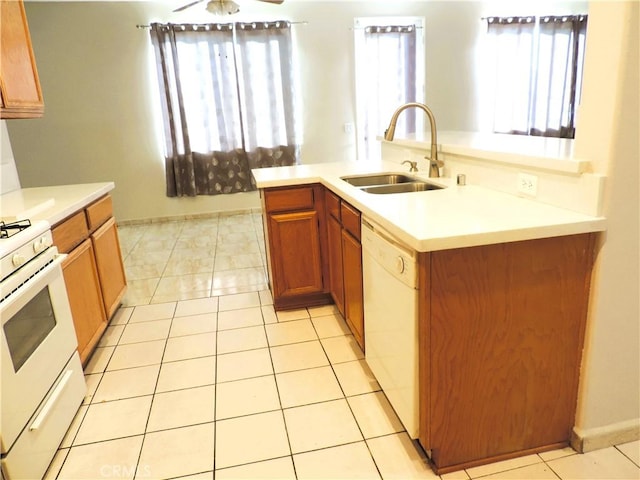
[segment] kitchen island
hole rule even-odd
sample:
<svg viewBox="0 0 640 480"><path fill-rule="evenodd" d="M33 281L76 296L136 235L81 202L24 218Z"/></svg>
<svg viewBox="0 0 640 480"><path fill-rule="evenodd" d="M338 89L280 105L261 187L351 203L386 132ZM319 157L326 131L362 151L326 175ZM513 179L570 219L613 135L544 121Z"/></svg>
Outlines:
<svg viewBox="0 0 640 480"><path fill-rule="evenodd" d="M362 216L363 221L378 224L396 242L415 254L417 265L417 311L412 338L417 354L405 368L417 371L416 406L419 428L411 433L428 453L435 471L439 474L509 458L553 449L569 444L573 429L596 233L605 229L605 219L550 205L478 185L459 186L450 178L428 178L420 171L415 176L444 188L429 191L394 194L371 194L344 181L341 177L385 172L408 173L408 168L387 160L372 164L347 162L253 170L265 207L272 194L282 199L307 198L306 202L289 201L285 210L273 212L266 206L264 217L271 286L296 284L305 295L278 298L277 289L273 296L276 308L293 308L335 300L340 309L333 283L336 262L330 260L332 240L327 227L333 221L326 200L334 196ZM365 340L363 346L367 357L367 306L365 301L361 335ZM363 279L352 276L351 285L341 285L343 294ZM391 325L405 320L388 318ZM287 278L286 272L295 272L295 278ZM367 285L364 281L364 298L367 299ZM346 320L352 330L357 323Z"/></svg>

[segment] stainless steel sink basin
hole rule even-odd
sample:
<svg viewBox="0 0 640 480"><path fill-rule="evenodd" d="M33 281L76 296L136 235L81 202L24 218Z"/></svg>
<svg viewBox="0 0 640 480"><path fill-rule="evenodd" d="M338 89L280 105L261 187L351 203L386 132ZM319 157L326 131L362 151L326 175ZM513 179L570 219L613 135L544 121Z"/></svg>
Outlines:
<svg viewBox="0 0 640 480"><path fill-rule="evenodd" d="M382 185L366 187L361 189L362 191L373 194L389 194L398 193L417 192L442 189L443 187L429 183L420 181L412 181L405 183L400 183L389 185Z"/></svg>
<svg viewBox="0 0 640 480"><path fill-rule="evenodd" d="M344 177L340 178L353 186L360 187L382 185L393 185L417 181L413 177L402 174L392 173L382 173L380 174L363 175Z"/></svg>

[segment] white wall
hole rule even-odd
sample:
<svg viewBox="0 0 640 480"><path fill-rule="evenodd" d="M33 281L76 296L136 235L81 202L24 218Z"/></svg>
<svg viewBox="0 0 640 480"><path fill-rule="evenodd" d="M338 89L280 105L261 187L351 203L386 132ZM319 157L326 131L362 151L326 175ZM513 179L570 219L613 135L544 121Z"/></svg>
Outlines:
<svg viewBox="0 0 640 480"><path fill-rule="evenodd" d="M638 438L640 434L640 275L640 200L638 184L640 177L639 100L640 90L640 3L634 0L625 2L595 2L590 5L583 96L575 144L576 155L591 160L595 171L608 176L604 209L608 222L607 232L601 237L592 285L592 292L580 389L580 399L575 431L584 451Z"/></svg>
<svg viewBox="0 0 640 480"><path fill-rule="evenodd" d="M0 195L20 188L20 184L14 159L14 157L5 119L0 122Z"/></svg>
<svg viewBox="0 0 640 480"><path fill-rule="evenodd" d="M151 51L148 31L135 29L135 25L158 21L220 21L197 6L178 15L170 12L179 2L26 2L26 8L45 101L45 115L43 119L11 121L9 131L23 187L102 181L115 181L114 206L118 220L126 220L201 213L259 206L257 193L177 199L165 197L162 142L158 139L155 73L150 66ZM309 23L293 27L298 42L304 129L303 163L355 160L355 137L342 131L344 123L355 123L353 39L353 18L357 16L409 15L426 16L427 101L437 115L439 128L450 130L470 130L477 126L471 113L476 102L474 65L471 61L475 38L482 26L479 2L387 1L288 1L279 6L248 0L239 0L243 10L233 20L285 18Z"/></svg>

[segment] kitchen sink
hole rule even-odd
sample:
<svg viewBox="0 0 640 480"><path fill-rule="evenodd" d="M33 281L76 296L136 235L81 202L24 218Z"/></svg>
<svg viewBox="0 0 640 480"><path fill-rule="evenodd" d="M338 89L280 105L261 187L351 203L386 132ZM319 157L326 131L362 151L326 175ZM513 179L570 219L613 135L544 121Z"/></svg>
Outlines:
<svg viewBox="0 0 640 480"><path fill-rule="evenodd" d="M443 187L429 183L420 181L412 181L407 183L401 183L390 185L381 185L362 188L361 190L368 193L377 194L389 194L398 193L417 192L442 189Z"/></svg>
<svg viewBox="0 0 640 480"><path fill-rule="evenodd" d="M403 174L391 173L383 173L381 174L361 175L357 176L341 177L341 179L350 184L357 187L400 184L417 181L414 177L408 176Z"/></svg>
<svg viewBox="0 0 640 480"><path fill-rule="evenodd" d="M417 192L442 189L443 187L426 182L412 176L399 173L381 173L375 174L341 177L342 180L360 189L365 192L375 194L389 194L398 193Z"/></svg>

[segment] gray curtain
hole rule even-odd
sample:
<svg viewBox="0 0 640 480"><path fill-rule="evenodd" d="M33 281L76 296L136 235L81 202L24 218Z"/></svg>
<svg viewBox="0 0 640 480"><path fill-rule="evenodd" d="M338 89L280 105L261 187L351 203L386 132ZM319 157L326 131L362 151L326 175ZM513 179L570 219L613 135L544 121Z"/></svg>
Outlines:
<svg viewBox="0 0 640 480"><path fill-rule="evenodd" d="M290 24L286 22L271 22L258 24L151 24L151 38L155 53L164 125L167 196L211 195L251 191L256 189L250 168L298 164L299 140L295 130L294 85ZM275 56L269 53L274 48L284 54ZM252 36L244 35L244 31L261 33ZM271 131L271 139L264 132Z"/></svg>

